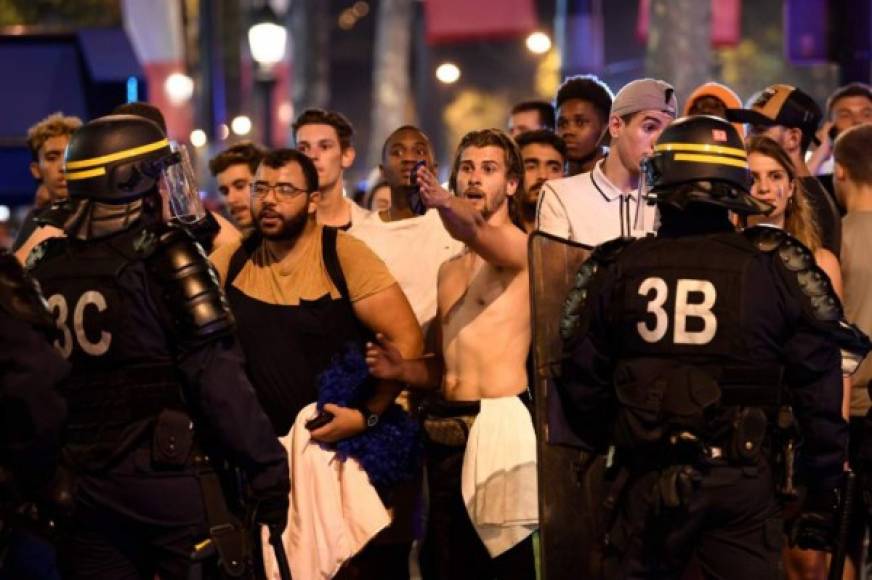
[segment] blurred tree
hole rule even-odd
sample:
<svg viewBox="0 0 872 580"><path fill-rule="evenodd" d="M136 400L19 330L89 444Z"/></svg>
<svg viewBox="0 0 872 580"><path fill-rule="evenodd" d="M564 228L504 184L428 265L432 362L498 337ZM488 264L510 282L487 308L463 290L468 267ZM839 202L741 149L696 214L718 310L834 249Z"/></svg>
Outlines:
<svg viewBox="0 0 872 580"><path fill-rule="evenodd" d="M447 154L446 159L453 160L455 148L465 134L471 131L489 128L504 128L510 111L510 103L504 95L493 94L473 89L462 89L445 109L443 115L443 121L446 133Z"/></svg>
<svg viewBox="0 0 872 580"><path fill-rule="evenodd" d="M711 5L709 1L695 0L651 0L646 63L646 75L665 80L674 86L680 104L699 85L712 79L712 54L710 37L711 17Z"/></svg>
<svg viewBox="0 0 872 580"><path fill-rule="evenodd" d="M53 27L75 28L82 27L120 26L121 22L120 2L116 0L77 0L73 2L62 0L0 0L0 26L25 25L41 25Z"/></svg>
<svg viewBox="0 0 872 580"><path fill-rule="evenodd" d="M329 104L330 96L329 75L330 53L330 37L331 23L329 2L318 0L295 0L291 4L288 16L290 20L290 36L292 40L293 60L293 107L296 115L307 108L314 107L326 108Z"/></svg>
<svg viewBox="0 0 872 580"><path fill-rule="evenodd" d="M410 91L410 77L409 62L411 54L411 29L413 21L413 7L412 0L380 0L378 6L375 42L373 48L373 82L371 126L367 160L370 167L380 163L382 145L389 134L407 121L406 114Z"/></svg>

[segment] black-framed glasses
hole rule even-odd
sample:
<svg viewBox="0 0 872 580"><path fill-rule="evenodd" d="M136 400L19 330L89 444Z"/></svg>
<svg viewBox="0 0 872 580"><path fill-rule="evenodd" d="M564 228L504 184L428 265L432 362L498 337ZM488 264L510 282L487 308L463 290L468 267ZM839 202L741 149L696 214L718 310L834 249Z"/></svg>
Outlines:
<svg viewBox="0 0 872 580"><path fill-rule="evenodd" d="M274 190L278 199L283 200L290 200L302 194L308 193L306 189L299 188L289 183L282 182L272 185L265 182L255 182L250 184L250 191L252 196L261 199L265 198L269 192Z"/></svg>

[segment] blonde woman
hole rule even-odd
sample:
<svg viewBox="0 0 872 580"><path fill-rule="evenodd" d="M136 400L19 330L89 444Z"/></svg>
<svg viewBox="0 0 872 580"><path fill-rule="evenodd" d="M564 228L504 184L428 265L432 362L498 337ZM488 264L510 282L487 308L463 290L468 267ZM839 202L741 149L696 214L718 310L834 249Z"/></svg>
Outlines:
<svg viewBox="0 0 872 580"><path fill-rule="evenodd" d="M746 145L749 165L753 180L751 192L754 197L772 205L774 210L767 216L754 216L749 225L767 225L782 228L808 247L814 254L817 265L828 275L836 293L841 300L843 287L839 261L833 253L822 246L820 232L807 198L796 175L795 168L788 155L778 143L764 135L752 138ZM827 575L826 553L787 547L784 552L785 569L788 580L823 580ZM850 398L850 381L846 376L844 380L843 414L847 420Z"/></svg>

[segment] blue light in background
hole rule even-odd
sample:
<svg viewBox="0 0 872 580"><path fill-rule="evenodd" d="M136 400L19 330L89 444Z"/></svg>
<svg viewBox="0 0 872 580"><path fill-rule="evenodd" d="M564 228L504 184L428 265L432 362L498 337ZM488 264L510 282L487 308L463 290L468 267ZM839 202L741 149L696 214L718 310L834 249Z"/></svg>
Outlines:
<svg viewBox="0 0 872 580"><path fill-rule="evenodd" d="M127 89L127 102L135 102L139 100L138 79L134 76L128 77L126 85Z"/></svg>

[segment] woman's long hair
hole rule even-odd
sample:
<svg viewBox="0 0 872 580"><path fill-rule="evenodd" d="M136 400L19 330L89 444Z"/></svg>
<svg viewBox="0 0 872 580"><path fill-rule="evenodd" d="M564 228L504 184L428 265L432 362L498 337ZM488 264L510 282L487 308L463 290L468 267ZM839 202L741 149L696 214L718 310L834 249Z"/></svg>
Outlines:
<svg viewBox="0 0 872 580"><path fill-rule="evenodd" d="M793 184L794 188L793 196L788 201L785 212L784 229L801 242L813 252L822 246L820 230L808 200L808 196L801 183L796 177L796 169L790 158L783 148L775 141L768 137L762 135L753 137L747 142L746 147L748 154L757 153L768 157L776 161L788 175L789 182Z"/></svg>

